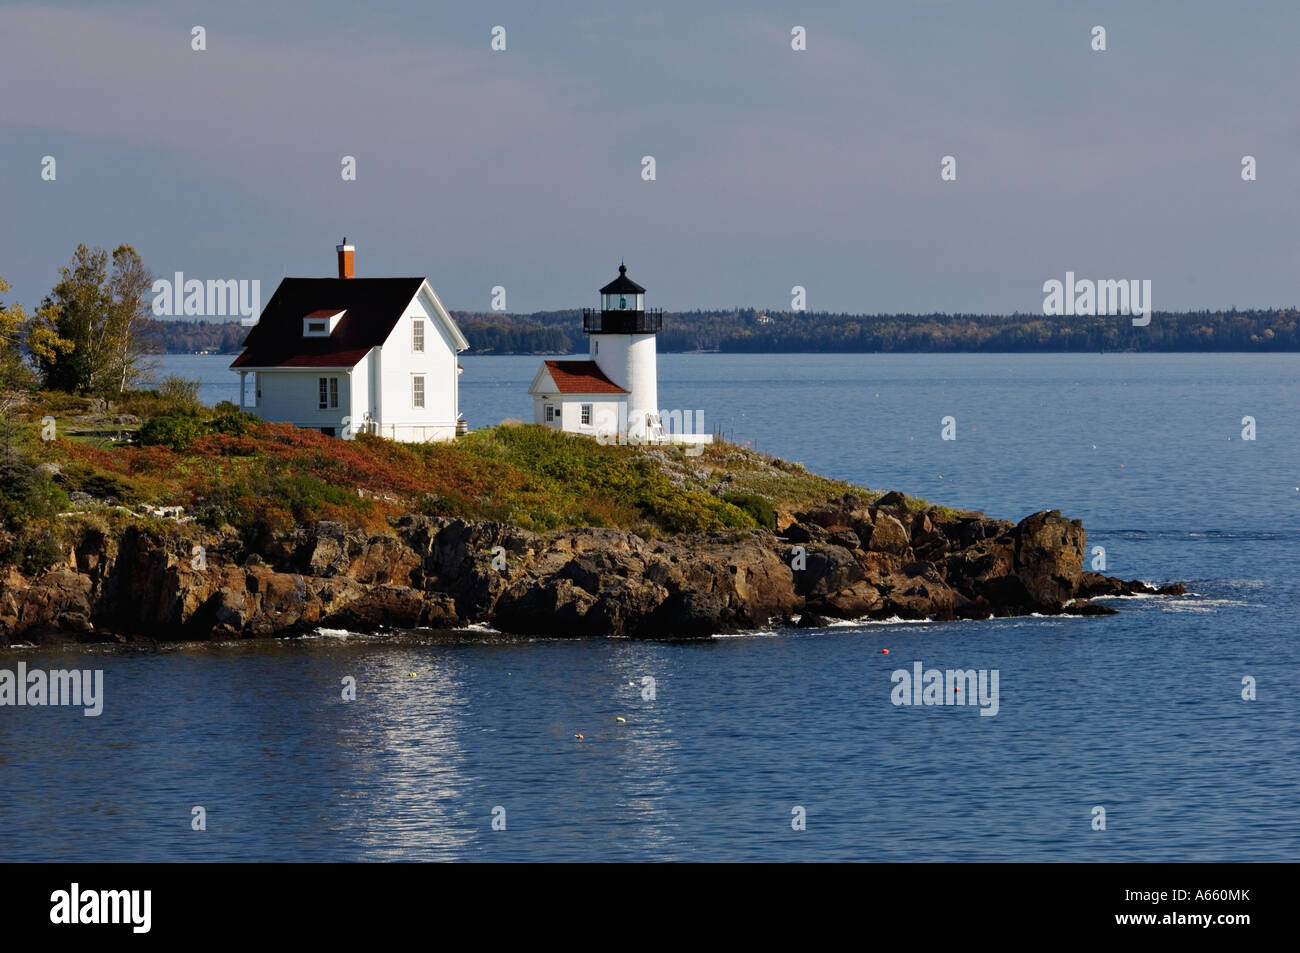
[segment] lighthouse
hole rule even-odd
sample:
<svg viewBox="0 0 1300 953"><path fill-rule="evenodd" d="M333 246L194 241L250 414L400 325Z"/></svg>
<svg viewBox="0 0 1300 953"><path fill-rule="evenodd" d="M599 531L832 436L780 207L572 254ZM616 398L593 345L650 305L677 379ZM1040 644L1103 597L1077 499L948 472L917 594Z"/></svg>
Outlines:
<svg viewBox="0 0 1300 953"><path fill-rule="evenodd" d="M662 310L645 310L645 288L628 277L626 265L620 264L618 277L600 289L600 308L583 308L583 330L588 336L589 360L544 360L529 390L534 399L535 421L553 428L625 442L659 442L665 439L658 403L656 337L662 326Z"/></svg>
<svg viewBox="0 0 1300 953"><path fill-rule="evenodd" d="M688 444L687 456L698 456L714 437L704 429L704 410L660 410L658 402L656 337L662 326L663 310L646 310L644 303L646 289L628 277L626 265L620 264L618 277L600 289L600 307L583 309L583 330L588 336L588 360L544 360L528 390L534 401L534 423L558 430L595 437L599 442L673 444Z"/></svg>
<svg viewBox="0 0 1300 953"><path fill-rule="evenodd" d="M644 306L645 288L628 277L626 266L620 263L618 277L600 289L601 305L600 309L584 309L583 326L589 340L589 357L606 377L627 392L627 423L619 422L619 430L632 439L648 440L662 435L658 410L656 337L662 326L662 310L646 310Z"/></svg>

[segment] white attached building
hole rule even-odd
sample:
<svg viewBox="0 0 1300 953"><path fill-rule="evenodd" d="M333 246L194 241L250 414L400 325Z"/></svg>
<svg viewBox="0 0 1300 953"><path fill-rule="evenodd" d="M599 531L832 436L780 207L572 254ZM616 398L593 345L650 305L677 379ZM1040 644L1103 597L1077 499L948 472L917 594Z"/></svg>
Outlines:
<svg viewBox="0 0 1300 953"><path fill-rule="evenodd" d="M703 444L712 442L712 434L704 431L703 411L663 411L658 404L656 336L662 326L662 310L644 310L645 288L628 278L625 265L620 265L618 278L601 289L601 309L583 309L584 330L589 336L589 360L545 360L528 389L534 400L535 423L618 442Z"/></svg>
<svg viewBox="0 0 1300 953"><path fill-rule="evenodd" d="M535 406L535 422L564 431L604 437L617 433L620 420L626 421L629 392L609 379L594 361L570 360L546 360L541 366L530 387Z"/></svg>
<svg viewBox="0 0 1300 953"><path fill-rule="evenodd" d="M460 418L457 354L469 345L426 278L354 278L354 246L338 245L338 278L284 278L244 342L244 350L230 366L240 374L241 407L267 420L285 422L347 439L363 431L402 441L448 440L455 436Z"/></svg>

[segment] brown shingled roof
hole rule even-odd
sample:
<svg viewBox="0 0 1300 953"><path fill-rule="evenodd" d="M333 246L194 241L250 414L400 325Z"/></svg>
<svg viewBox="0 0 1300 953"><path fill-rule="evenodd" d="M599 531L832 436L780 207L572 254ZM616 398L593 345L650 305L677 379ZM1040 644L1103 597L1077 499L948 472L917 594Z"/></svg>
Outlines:
<svg viewBox="0 0 1300 953"><path fill-rule="evenodd" d="M244 343L244 350L230 367L352 367L365 357L373 347L383 344L422 285L423 278L285 278L280 283L257 324L250 331ZM337 314L346 311L329 337L303 337L302 318Z"/></svg>
<svg viewBox="0 0 1300 953"><path fill-rule="evenodd" d="M619 387L604 374L595 361L561 360L548 360L544 362L559 392L569 394L625 394L629 392Z"/></svg>

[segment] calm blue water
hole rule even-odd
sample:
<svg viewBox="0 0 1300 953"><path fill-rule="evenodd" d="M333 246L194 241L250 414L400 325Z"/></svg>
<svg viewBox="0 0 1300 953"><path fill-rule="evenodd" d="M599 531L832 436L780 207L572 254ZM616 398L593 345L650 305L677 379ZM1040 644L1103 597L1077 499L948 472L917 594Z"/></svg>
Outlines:
<svg viewBox="0 0 1300 953"><path fill-rule="evenodd" d="M821 472L1015 519L1049 506L1083 520L1113 575L1189 582L1196 599L1118 600L1116 617L854 626L676 644L614 641L440 642L428 635L321 637L296 642L69 652L0 649L0 666L104 668L106 708L97 720L70 709L0 708L0 849L11 859L516 859L1300 860L1300 703L1297 699L1296 572L1300 538L1300 356L771 356L671 355L660 358L660 395L665 408L704 409L709 426ZM975 707L893 707L890 673L920 659L927 667L998 669L1000 713L982 718ZM531 414L525 390L541 358L465 357L461 401L473 427ZM234 398L223 358L183 357L174 370L205 380L205 399ZM341 702L340 679L357 678L357 701ZM207 808L207 831L190 830L192 806ZM1257 419L1258 440L1241 441L1242 416ZM939 439L943 416L956 417L957 441ZM1241 678L1257 679L1258 700L1242 701ZM1092 807L1106 807L1107 830L1090 829ZM806 809L807 830L791 830L794 807ZM496 806L506 808L506 831L490 829ZM656 698L642 699L642 677L656 679Z"/></svg>

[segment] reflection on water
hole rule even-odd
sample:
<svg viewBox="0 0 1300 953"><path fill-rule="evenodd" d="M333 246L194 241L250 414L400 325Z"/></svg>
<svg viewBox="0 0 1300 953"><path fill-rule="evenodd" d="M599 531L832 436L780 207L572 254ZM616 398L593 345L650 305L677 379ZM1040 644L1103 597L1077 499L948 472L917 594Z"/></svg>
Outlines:
<svg viewBox="0 0 1300 953"><path fill-rule="evenodd" d="M762 447L839 476L1016 518L1049 505L1080 518L1118 576L1193 581L1195 600L1118 599L1116 617L853 626L686 643L507 639L487 633L413 633L160 648L0 649L0 666L103 668L104 714L86 719L78 709L0 707L0 849L9 860L689 859L1116 860L1295 860L1300 848L1300 696L1286 690L1300 661L1294 630L1294 543L1300 531L1300 398L1296 356L787 356L680 355L662 361L660 393L734 428L753 427ZM894 708L890 672L919 660L928 666L1000 670L1000 711L994 718L970 708ZM516 415L537 360L466 358L462 397L477 425ZM1252 447L1228 438L1245 412L1271 423ZM962 428L955 444L938 441L938 419L953 412ZM1091 831L1093 806L1107 807L1108 831ZM1246 674L1261 686L1255 702L1240 698ZM191 830L192 807L207 809L207 830ZM506 809L507 830L492 831L493 807ZM792 808L806 809L807 830L791 829ZM341 700L346 675L356 677L357 700ZM656 698L642 698L642 677L655 678Z"/></svg>
<svg viewBox="0 0 1300 953"><path fill-rule="evenodd" d="M1296 703L1275 693L1249 704L1238 697L1242 670L1278 685L1298 660L1284 638L1223 641L1225 624L1245 632L1274 609L1240 605L1236 586L1205 582L1210 613L1170 613L1167 600L1129 600L1117 617L849 627L687 643L456 638L425 632L274 642L48 652L22 648L0 651L0 666L99 667L105 670L105 707L98 719L67 709L0 708L0 844L13 859L361 860L490 859L820 859L1139 858L1210 859L1246 849L1253 859L1287 859L1300 838L1293 810L1300 720ZM1002 708L992 719L971 708L896 708L890 703L891 671L919 660L933 667L998 668ZM1106 804L1112 823L1103 842L1088 827L1092 805ZM207 809L207 830L189 828L194 805ZM796 805L807 811L807 831L789 825ZM343 678L356 678L356 701L342 701ZM496 807L505 808L506 831L491 830ZM655 698L642 697L642 677L655 678Z"/></svg>

